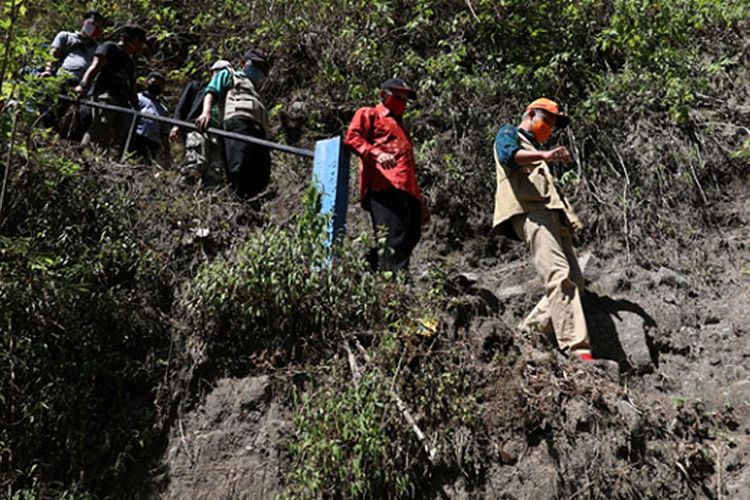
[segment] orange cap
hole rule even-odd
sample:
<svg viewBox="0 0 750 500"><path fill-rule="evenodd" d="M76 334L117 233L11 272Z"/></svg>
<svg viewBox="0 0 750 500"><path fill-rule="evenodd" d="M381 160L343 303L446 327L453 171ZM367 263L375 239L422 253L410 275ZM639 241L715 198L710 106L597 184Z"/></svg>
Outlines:
<svg viewBox="0 0 750 500"><path fill-rule="evenodd" d="M570 120L567 114L561 111L557 103L547 98L542 97L533 101L532 103L527 106L526 110L528 111L532 109L542 109L556 116L557 118L555 128L563 128L567 126Z"/></svg>

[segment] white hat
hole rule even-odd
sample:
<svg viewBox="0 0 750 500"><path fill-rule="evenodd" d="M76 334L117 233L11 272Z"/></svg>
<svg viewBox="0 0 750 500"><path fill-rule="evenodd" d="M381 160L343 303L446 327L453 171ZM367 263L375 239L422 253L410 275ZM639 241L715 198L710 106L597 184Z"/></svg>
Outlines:
<svg viewBox="0 0 750 500"><path fill-rule="evenodd" d="M231 63L229 61L225 60L217 60L210 68L211 71L216 71L231 67Z"/></svg>

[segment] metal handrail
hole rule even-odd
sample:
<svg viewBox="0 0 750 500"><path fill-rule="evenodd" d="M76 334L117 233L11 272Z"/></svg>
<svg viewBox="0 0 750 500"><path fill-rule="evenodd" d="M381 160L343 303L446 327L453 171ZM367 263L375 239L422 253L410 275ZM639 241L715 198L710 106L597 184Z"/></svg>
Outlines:
<svg viewBox="0 0 750 500"><path fill-rule="evenodd" d="M138 118L142 118L174 125L186 128L192 130L199 130L194 123L167 117L141 112L135 109L116 106L95 101L78 99L69 96L59 95L60 99L76 103L81 103L92 107L124 113L132 115L133 119L123 153L123 157L127 154L127 150ZM201 132L221 137L264 146L270 149L305 157L314 158L314 151L306 149L289 146L245 135L211 127Z"/></svg>

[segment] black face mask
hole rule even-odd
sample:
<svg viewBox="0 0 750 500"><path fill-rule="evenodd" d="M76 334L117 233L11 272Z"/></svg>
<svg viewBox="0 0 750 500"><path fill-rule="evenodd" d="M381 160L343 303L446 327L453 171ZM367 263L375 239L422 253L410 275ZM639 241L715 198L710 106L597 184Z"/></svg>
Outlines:
<svg viewBox="0 0 750 500"><path fill-rule="evenodd" d="M155 97L160 95L163 91L163 89L160 85L152 84L147 86L147 90L151 95Z"/></svg>

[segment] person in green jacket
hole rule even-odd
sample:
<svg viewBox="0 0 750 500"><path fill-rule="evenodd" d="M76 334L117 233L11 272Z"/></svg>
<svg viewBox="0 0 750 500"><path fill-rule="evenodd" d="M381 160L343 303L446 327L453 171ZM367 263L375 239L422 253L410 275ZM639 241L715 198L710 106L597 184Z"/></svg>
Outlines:
<svg viewBox="0 0 750 500"><path fill-rule="evenodd" d="M238 65L240 69L226 68L216 73L207 86L201 115L196 119L196 125L200 131L206 130L211 122L211 108L218 102L220 113L221 125L224 130L263 139L268 136L268 113L256 89L270 71L270 59L267 54L257 49L251 49L246 52ZM264 146L237 140L224 139L227 178L237 193L241 198L250 198L262 192L267 186L270 180L271 159L269 150Z"/></svg>

